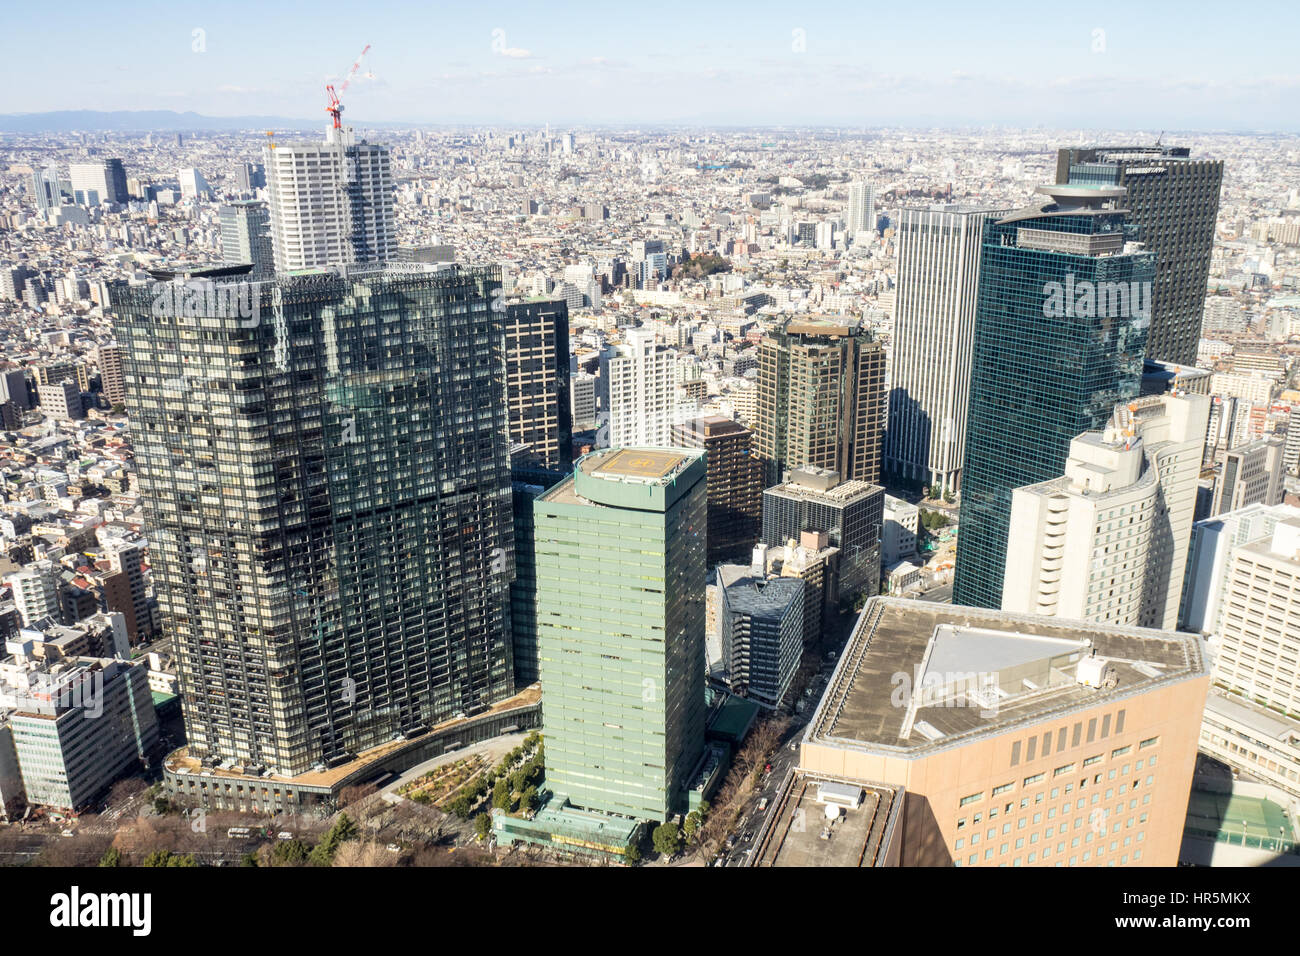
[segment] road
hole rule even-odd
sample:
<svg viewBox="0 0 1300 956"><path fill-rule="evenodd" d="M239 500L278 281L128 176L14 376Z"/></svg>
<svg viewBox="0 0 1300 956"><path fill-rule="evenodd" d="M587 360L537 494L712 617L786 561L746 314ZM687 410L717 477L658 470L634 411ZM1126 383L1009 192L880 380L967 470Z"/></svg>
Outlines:
<svg viewBox="0 0 1300 956"><path fill-rule="evenodd" d="M919 600L937 603L951 603L952 593L952 583L921 592L918 598Z"/></svg>

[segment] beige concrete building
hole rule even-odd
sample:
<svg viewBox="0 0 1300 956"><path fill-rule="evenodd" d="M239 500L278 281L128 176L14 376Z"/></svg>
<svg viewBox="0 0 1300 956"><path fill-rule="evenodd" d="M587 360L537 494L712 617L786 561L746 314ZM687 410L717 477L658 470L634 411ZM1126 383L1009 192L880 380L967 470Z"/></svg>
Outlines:
<svg viewBox="0 0 1300 956"><path fill-rule="evenodd" d="M1146 397L1117 406L1105 432L1087 432L1072 440L1064 476L1013 490L1002 602L1005 611L1065 617L1111 624L1173 629L1176 625L1187 552L1191 535L1210 400L1204 395L1172 393Z"/></svg>
<svg viewBox="0 0 1300 956"><path fill-rule="evenodd" d="M1196 636L887 598L869 601L802 741L800 768L805 774L904 787L901 865L1022 866L1171 866L1177 863L1209 675Z"/></svg>

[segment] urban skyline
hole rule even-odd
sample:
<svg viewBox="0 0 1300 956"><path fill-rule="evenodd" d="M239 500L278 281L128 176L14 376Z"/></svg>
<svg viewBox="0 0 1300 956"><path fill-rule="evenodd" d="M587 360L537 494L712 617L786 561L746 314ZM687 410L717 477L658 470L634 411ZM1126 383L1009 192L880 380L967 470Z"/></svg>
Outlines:
<svg viewBox="0 0 1300 956"><path fill-rule="evenodd" d="M1014 0L992 14L942 3L896 11L669 5L639 13L575 3L556 13L513 4L433 11L326 4L308 13L233 4L234 31L199 7L131 9L149 27L104 38L0 119L0 864L118 867L1284 867L1300 859L1300 137L1284 107L1300 80L1266 68L1293 13L1279 8L1268 31L1202 29L1208 6L1045 10ZM78 114L47 115L79 83ZM31 67L26 44L4 70Z"/></svg>

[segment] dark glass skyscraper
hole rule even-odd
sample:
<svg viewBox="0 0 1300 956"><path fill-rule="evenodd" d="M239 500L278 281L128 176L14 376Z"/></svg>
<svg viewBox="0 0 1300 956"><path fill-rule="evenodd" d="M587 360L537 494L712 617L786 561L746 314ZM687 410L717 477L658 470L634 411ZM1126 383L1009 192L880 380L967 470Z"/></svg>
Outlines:
<svg viewBox="0 0 1300 956"><path fill-rule="evenodd" d="M527 445L536 462L545 467L567 470L572 462L572 428L568 308L564 300L533 299L505 304L507 410L510 438L513 443Z"/></svg>
<svg viewBox="0 0 1300 956"><path fill-rule="evenodd" d="M111 291L118 341L124 346L131 433L149 520L159 603L177 655L191 756L294 775L333 762L457 714L480 712L513 692L507 603L514 551L504 395L504 337L499 316L490 310L497 270L415 267L392 273L368 267L248 282L237 269L141 285L116 284Z"/></svg>
<svg viewBox="0 0 1300 956"><path fill-rule="evenodd" d="M1000 609L1012 489L1061 475L1073 436L1104 427L1116 403L1139 396L1150 311L1154 256L1133 243L1136 231L1126 224L1122 187L1040 186L1051 200L985 224L975 334L953 604Z"/></svg>
<svg viewBox="0 0 1300 956"><path fill-rule="evenodd" d="M1121 146L1115 147L1061 148L1058 152L1057 183L1123 186L1128 190L1124 201L1129 222L1137 226L1146 249L1156 255L1153 283L1152 320L1147 345L1148 359L1195 366L1223 175L1223 161L1193 160L1187 147L1155 146Z"/></svg>

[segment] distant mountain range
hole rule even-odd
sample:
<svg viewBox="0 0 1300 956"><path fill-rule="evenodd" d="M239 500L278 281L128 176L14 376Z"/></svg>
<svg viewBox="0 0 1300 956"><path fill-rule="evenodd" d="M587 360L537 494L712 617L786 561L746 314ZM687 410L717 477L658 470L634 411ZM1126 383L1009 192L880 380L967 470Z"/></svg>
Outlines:
<svg viewBox="0 0 1300 956"><path fill-rule="evenodd" d="M0 132L39 133L44 132L95 131L133 132L262 130L266 129L289 130L318 129L328 121L325 117L315 121L271 116L207 116L192 112L179 112L167 110L117 111L71 110L22 114L0 114ZM369 128L410 126L410 124L368 122L362 125Z"/></svg>

